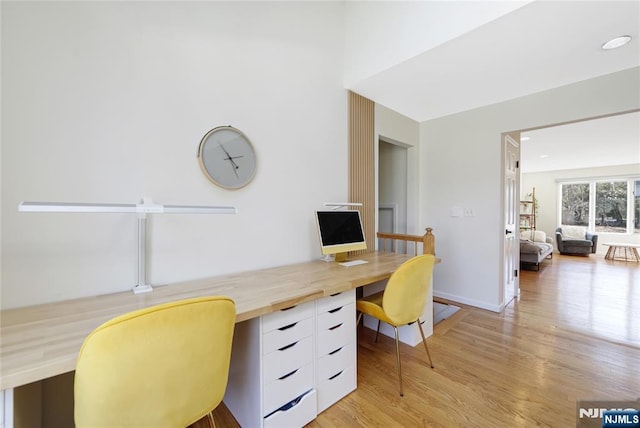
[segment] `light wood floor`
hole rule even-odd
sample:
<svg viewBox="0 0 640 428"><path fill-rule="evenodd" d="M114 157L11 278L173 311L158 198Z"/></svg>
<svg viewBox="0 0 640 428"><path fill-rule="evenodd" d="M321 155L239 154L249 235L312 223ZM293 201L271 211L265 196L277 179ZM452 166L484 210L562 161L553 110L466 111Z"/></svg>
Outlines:
<svg viewBox="0 0 640 428"><path fill-rule="evenodd" d="M434 327L434 335L427 339L434 362L434 370L426 365L424 348L401 345L404 383L404 398L398 394L394 341L381 335L377 344L373 343L373 331L360 328L358 354L358 389L317 417L308 427L475 427L525 427L534 426L575 427L576 401L580 399L634 400L640 398L640 264L604 260L602 256L574 257L554 254L553 259L544 262L539 272L522 270L520 280L521 296L500 314L473 308L464 308ZM238 426L222 406L216 413L217 427Z"/></svg>

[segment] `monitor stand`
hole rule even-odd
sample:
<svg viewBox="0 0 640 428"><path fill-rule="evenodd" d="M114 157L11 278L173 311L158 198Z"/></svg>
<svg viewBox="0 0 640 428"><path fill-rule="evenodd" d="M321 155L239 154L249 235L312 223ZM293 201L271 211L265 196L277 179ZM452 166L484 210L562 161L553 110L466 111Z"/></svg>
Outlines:
<svg viewBox="0 0 640 428"><path fill-rule="evenodd" d="M322 261L329 262L337 262L339 263L347 261L347 257L348 253L346 252L341 252L343 253L328 254L324 255L321 259Z"/></svg>
<svg viewBox="0 0 640 428"><path fill-rule="evenodd" d="M347 252L343 252L341 253L336 253L335 256L335 262L343 262L347 261L347 257L348 253Z"/></svg>

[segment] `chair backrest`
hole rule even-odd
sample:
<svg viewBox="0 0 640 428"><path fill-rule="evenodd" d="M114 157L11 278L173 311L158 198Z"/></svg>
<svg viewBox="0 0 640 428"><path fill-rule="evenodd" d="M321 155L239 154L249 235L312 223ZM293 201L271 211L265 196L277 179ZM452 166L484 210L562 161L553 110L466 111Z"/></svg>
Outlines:
<svg viewBox="0 0 640 428"><path fill-rule="evenodd" d="M185 427L206 415L221 402L226 389L236 314L234 301L226 297L216 296L182 300L134 311L108 321L93 331L84 341L77 362L74 389L74 412L76 427Z"/></svg>
<svg viewBox="0 0 640 428"><path fill-rule="evenodd" d="M427 254L414 257L402 264L391 276L388 281L383 295L382 306L385 313L396 325L401 325L416 321L423 311L425 306L427 297L432 285L432 275L435 262L435 256L431 254Z"/></svg>

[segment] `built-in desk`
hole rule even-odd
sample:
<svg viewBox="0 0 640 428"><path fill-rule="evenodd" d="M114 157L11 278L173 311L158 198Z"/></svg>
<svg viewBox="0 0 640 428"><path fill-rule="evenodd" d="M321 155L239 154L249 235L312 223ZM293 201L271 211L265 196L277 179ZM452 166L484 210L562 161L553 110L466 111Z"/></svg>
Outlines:
<svg viewBox="0 0 640 428"><path fill-rule="evenodd" d="M75 370L78 352L85 337L94 329L109 319L133 310L180 299L208 295L226 295L236 302L237 322L246 321L296 305L387 279L396 268L410 257L402 254L374 252L357 257L366 260L367 264L345 267L333 262L314 261L178 283L165 286L156 286L152 293L134 294L130 291L0 311L0 353L1 371L0 388L10 392L14 388Z"/></svg>

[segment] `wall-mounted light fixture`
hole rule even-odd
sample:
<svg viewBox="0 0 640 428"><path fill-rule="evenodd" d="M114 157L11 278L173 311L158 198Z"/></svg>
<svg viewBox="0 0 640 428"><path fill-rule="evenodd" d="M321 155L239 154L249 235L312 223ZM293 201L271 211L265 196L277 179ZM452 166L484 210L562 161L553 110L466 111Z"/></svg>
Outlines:
<svg viewBox="0 0 640 428"><path fill-rule="evenodd" d="M150 200L145 200L140 204L113 204L89 203L43 202L21 202L18 206L19 212L97 213L131 213L138 214L138 284L132 289L135 294L152 291L152 286L147 283L146 266L146 237L147 231L146 214L236 214L238 210L234 207L221 206L162 205L154 203Z"/></svg>
<svg viewBox="0 0 640 428"><path fill-rule="evenodd" d="M326 202L325 201L324 206L329 207L333 207L334 210L347 207L360 207L364 205L361 203L356 203L336 202Z"/></svg>

